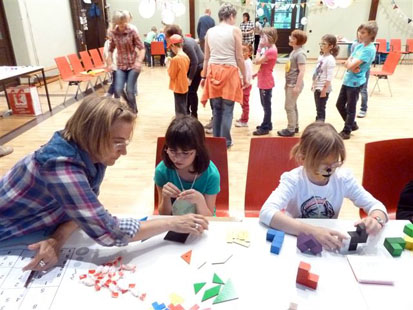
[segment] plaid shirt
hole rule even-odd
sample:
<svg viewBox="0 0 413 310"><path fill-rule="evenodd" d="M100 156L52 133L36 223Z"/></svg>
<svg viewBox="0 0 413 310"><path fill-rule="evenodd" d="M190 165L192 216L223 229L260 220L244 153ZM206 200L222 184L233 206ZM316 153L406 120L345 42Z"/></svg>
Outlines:
<svg viewBox="0 0 413 310"><path fill-rule="evenodd" d="M109 51L113 54L114 49L117 48L117 65L118 69L124 70L128 70L133 68L136 61L137 55L136 48L139 50L144 49L144 46L137 32L128 25L126 29L123 32L119 31L117 26L112 32L111 35L111 42L109 47Z"/></svg>
<svg viewBox="0 0 413 310"><path fill-rule="evenodd" d="M242 33L242 43L245 44L250 44L252 45L254 41L254 31L253 31L250 33L244 33L255 29L254 24L252 21L247 21L249 22L243 22L240 24L240 28Z"/></svg>
<svg viewBox="0 0 413 310"><path fill-rule="evenodd" d="M118 219L107 212L97 198L106 167L101 164L93 164L88 154L73 143L66 141L57 131L50 141L38 151L27 156L15 165L0 181L0 241L10 238L24 235L51 227L55 227L69 220L74 220L90 237L103 246L125 246L136 234L140 228L140 222L135 219Z"/></svg>

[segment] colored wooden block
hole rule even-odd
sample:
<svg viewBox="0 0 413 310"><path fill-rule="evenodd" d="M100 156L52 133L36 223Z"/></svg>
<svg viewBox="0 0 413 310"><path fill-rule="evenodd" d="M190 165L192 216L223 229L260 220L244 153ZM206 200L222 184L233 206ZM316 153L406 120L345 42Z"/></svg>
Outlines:
<svg viewBox="0 0 413 310"><path fill-rule="evenodd" d="M319 278L319 275L314 274L310 273L307 280L307 286L313 288L311 289L316 289L317 287L318 282Z"/></svg>
<svg viewBox="0 0 413 310"><path fill-rule="evenodd" d="M233 231L228 231L227 233L226 242L228 243L232 243L234 238L234 234Z"/></svg>
<svg viewBox="0 0 413 310"><path fill-rule="evenodd" d="M406 243L405 249L413 251L413 237L406 236L404 239Z"/></svg>
<svg viewBox="0 0 413 310"><path fill-rule="evenodd" d="M192 286L194 286L195 295L196 294L205 286L206 282L201 282L203 283L196 283Z"/></svg>
<svg viewBox="0 0 413 310"><path fill-rule="evenodd" d="M272 242L270 251L275 254L279 254L280 251L284 240L285 233L281 231L275 230L275 234L273 239Z"/></svg>
<svg viewBox="0 0 413 310"><path fill-rule="evenodd" d="M403 232L409 236L409 237L413 237L413 223L409 223L411 224L406 224L404 228Z"/></svg>
<svg viewBox="0 0 413 310"><path fill-rule="evenodd" d="M232 281L229 279L222 289L220 294L214 299L213 304L221 303L224 302L236 299L238 299L238 296L233 285Z"/></svg>
<svg viewBox="0 0 413 310"><path fill-rule="evenodd" d="M300 262L297 273L296 282L297 283L313 289L316 289L317 287L319 276L315 274L313 274L309 272L311 267L310 264L304 262Z"/></svg>
<svg viewBox="0 0 413 310"><path fill-rule="evenodd" d="M367 242L368 235L366 231L366 228L364 223L359 223L356 227L356 231L359 237L358 243L363 243Z"/></svg>
<svg viewBox="0 0 413 310"><path fill-rule="evenodd" d="M202 301L204 301L218 295L220 290L221 285L217 285L217 286L211 288L205 291L203 297L202 296Z"/></svg>
<svg viewBox="0 0 413 310"><path fill-rule="evenodd" d="M394 243L399 244L402 248L403 250L405 247L406 243L404 239L400 237L394 237L392 238L385 238L385 244L386 242L389 243Z"/></svg>
<svg viewBox="0 0 413 310"><path fill-rule="evenodd" d="M214 273L212 282L218 284L224 284L224 281L215 273Z"/></svg>
<svg viewBox="0 0 413 310"><path fill-rule="evenodd" d="M166 307L165 304L161 303L163 304L157 304L159 303L155 302L151 304L153 305L152 306L154 310L165 310Z"/></svg>
<svg viewBox="0 0 413 310"><path fill-rule="evenodd" d="M171 310L185 310L180 304L176 305L173 305L172 303L168 305L168 309Z"/></svg>
<svg viewBox="0 0 413 310"><path fill-rule="evenodd" d="M397 257L400 256L403 250L403 248L397 243L393 243L385 242L384 245L385 247L388 251L393 257Z"/></svg>
<svg viewBox="0 0 413 310"><path fill-rule="evenodd" d="M310 234L308 234L300 233L297 238L297 246L300 250L301 252L305 252L309 250L310 250L312 254L316 255L322 252L322 245L315 238L315 237Z"/></svg>
<svg viewBox="0 0 413 310"><path fill-rule="evenodd" d="M191 250L187 252L182 255L181 256L182 259L189 264L190 264L191 258L192 250Z"/></svg>
<svg viewBox="0 0 413 310"><path fill-rule="evenodd" d="M297 237L297 248L302 252L306 252L308 249L307 243L310 239L309 235L302 233L300 233Z"/></svg>
<svg viewBox="0 0 413 310"><path fill-rule="evenodd" d="M189 310L198 310L200 307L196 304L192 306Z"/></svg>
<svg viewBox="0 0 413 310"><path fill-rule="evenodd" d="M268 229L266 237L266 240L272 242L276 234L277 230L273 229Z"/></svg>
<svg viewBox="0 0 413 310"><path fill-rule="evenodd" d="M171 303L174 305L182 304L184 301L184 299L180 296L175 293L171 293L169 296ZM170 308L169 305L168 307ZM171 308L170 310L172 310Z"/></svg>

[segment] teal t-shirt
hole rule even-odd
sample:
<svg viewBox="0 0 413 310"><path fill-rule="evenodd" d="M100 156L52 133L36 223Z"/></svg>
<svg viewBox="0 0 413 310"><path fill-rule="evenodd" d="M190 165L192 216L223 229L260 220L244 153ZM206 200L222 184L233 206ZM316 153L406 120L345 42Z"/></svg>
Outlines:
<svg viewBox="0 0 413 310"><path fill-rule="evenodd" d="M194 184L193 190L194 189L203 194L210 195L214 195L220 193L220 175L218 170L214 163L211 160L208 167L202 174L198 176ZM176 171L174 169L170 169L166 167L162 160L157 166L155 170L155 174L154 179L156 186L163 187L166 183L171 182L178 188L182 190ZM185 190L190 189L192 184L193 180L185 180L181 178L182 184Z"/></svg>
<svg viewBox="0 0 413 310"><path fill-rule="evenodd" d="M349 70L348 69L344 77L343 85L350 87L358 87L366 83L366 73L369 69L375 57L376 49L373 43L366 46L363 44L356 46L351 56L355 59L361 60L363 62L360 66L360 72L354 73Z"/></svg>
<svg viewBox="0 0 413 310"><path fill-rule="evenodd" d="M144 38L144 42L149 43L149 44L153 41L155 40L156 34L154 31L149 31L151 32L148 32L145 39Z"/></svg>

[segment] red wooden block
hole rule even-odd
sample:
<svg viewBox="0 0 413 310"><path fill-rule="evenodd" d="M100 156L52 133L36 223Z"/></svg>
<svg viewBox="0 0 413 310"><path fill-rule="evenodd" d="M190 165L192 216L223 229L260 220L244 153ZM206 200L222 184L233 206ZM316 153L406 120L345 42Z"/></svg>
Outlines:
<svg viewBox="0 0 413 310"><path fill-rule="evenodd" d="M318 280L319 280L319 276L315 274L310 273L309 278L308 276L307 285L305 286L311 287L309 288L315 289L317 288Z"/></svg>

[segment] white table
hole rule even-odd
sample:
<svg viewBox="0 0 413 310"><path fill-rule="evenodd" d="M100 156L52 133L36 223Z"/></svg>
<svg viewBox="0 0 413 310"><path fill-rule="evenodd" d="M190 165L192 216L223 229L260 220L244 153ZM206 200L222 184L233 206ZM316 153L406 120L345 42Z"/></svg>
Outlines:
<svg viewBox="0 0 413 310"><path fill-rule="evenodd" d="M239 296L238 300L213 305L211 309L249 309L288 309L290 302L297 302L299 310L310 309L386 309L409 310L413 309L413 300L410 296L413 273L413 252L404 250L401 257L392 258L382 244L385 237L397 237L404 236L402 230L407 221L391 221L377 238L369 238L367 245L359 248L357 254L381 257L395 270L395 286L364 285L357 283L345 256L341 254L323 251L320 257L301 253L296 247L296 237L286 235L280 255L270 253L270 242L265 241L267 228L258 223L258 219L248 218L240 222L210 222L210 229L201 237L190 237L184 245L162 240L164 234L152 238L142 243L138 242L122 248L105 248L98 245L82 232L77 232L70 238L65 247L88 247L90 252L81 259L74 254L65 271L58 288L49 291L50 309L85 309L89 307L100 309L151 309L150 304L155 301L169 304L169 295L174 292L185 299L184 305L186 310L196 303L201 304L201 309L211 307L213 299L200 303L204 290L212 287L212 277L215 272L225 281L231 279ZM128 294L122 295L117 299L111 298L108 291L95 292L92 287L86 287L79 283L77 276L98 264L109 261L119 255L123 256L124 260L137 265L136 280L137 286L147 293L146 303ZM296 283L297 268L300 261L311 263L311 271L320 276L317 290L306 289ZM241 229L250 231L251 246L246 248L239 245L226 243L226 232L231 229ZM342 231L354 230L353 221L339 220L305 220L308 222ZM210 265L213 258L230 252L234 255L224 265ZM193 284L199 282L208 282L200 293L194 295ZM190 266L184 262L180 256L189 250L193 250ZM33 298L40 298L41 293L33 288L28 290ZM206 260L207 264L198 270L199 265ZM75 279L70 279L74 269L76 269ZM0 306L2 285L0 280Z"/></svg>
<svg viewBox="0 0 413 310"><path fill-rule="evenodd" d="M46 81L44 71L44 67L40 66L0 66L0 83L2 86L5 93L6 100L10 110L10 105L6 91L6 85L11 79L18 78L26 74L37 72L41 72L45 89L49 109L50 113L52 110Z"/></svg>

